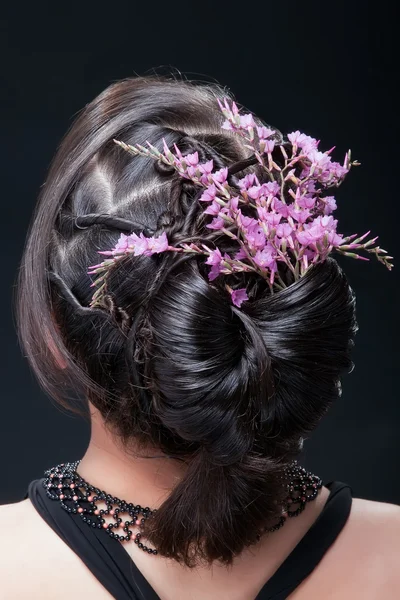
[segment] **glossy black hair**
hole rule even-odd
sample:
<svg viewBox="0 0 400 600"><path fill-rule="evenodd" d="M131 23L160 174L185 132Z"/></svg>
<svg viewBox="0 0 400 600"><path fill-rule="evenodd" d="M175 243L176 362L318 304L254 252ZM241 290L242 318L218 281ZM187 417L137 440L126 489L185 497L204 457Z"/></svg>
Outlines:
<svg viewBox="0 0 400 600"><path fill-rule="evenodd" d="M144 448L149 445L188 463L185 475L148 523L148 538L162 554L193 567L198 560L219 560L227 564L252 542L260 528L277 520L285 492L281 479L284 467L298 455L302 438L310 433L340 392L340 375L352 367L350 353L356 328L354 295L338 263L331 258L311 268L303 278L272 296L262 277L242 273L208 282L203 257L170 253L123 258L110 274L102 307L88 308L93 292L87 266L100 262L98 250L113 248L121 232L134 230L156 235L165 230L172 244L188 237L225 245L219 233L206 228L198 189L168 168L147 157L134 157L113 143L114 138L133 144L149 141L161 150L163 136L169 146L176 143L183 153L198 151L202 160L213 159L216 166L223 167L248 158L249 153L240 137L221 128L223 117L216 100L231 93L220 85L156 76L130 78L111 85L82 111L60 146L42 190L29 233L21 267L18 291L18 321L20 338L31 365L44 389L60 402L69 407L71 395L89 399L128 448L132 439ZM250 292L250 300L235 308L224 286L227 281L232 285L246 285ZM239 174L257 172L257 166L249 166Z"/></svg>

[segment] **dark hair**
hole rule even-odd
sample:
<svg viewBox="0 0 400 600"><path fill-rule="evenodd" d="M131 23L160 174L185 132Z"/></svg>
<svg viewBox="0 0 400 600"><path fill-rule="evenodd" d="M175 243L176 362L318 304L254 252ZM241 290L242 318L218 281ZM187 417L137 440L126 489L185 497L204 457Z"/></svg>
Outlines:
<svg viewBox="0 0 400 600"><path fill-rule="evenodd" d="M61 403L70 407L71 392L89 399L128 447L133 439L144 449L148 444L188 463L186 474L148 523L148 537L161 554L193 566L198 560L232 562L263 526L276 522L285 493L281 478L285 467L299 454L302 438L312 431L331 403L340 395L340 375L351 368L350 352L356 328L354 295L338 263L332 258L313 266L302 278L274 295L260 276L243 272L209 282L202 257L167 253L150 256L127 256L111 270L102 307L88 308L94 290L86 269L100 260L97 251L112 248L122 231L141 231L156 235L165 230L172 244L191 237L222 245L221 233L207 229L195 186L152 158L131 155L113 143L114 138L133 144L149 141L161 150L163 136L169 146L176 143L183 153L198 151L202 161L212 159L219 168L250 157L240 136L220 128L224 119L216 100L232 94L220 85L156 76L129 78L111 85L83 110L60 146L45 183L29 233L21 267L18 292L18 321L20 338L30 362L44 389ZM251 292L251 299L239 308L232 305L224 283L244 283ZM255 164L244 172L258 172ZM62 369L57 354L66 364Z"/></svg>

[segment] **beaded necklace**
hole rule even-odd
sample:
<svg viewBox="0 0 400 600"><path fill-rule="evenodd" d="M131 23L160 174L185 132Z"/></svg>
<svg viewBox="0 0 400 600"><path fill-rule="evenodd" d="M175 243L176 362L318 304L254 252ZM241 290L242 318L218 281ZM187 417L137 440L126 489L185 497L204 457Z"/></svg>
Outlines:
<svg viewBox="0 0 400 600"><path fill-rule="evenodd" d="M103 530L112 538L121 542L130 541L134 534L134 540L140 549L150 554L158 554L157 549L150 548L141 542L142 532L133 533L132 528L143 529L146 519L152 516L157 510L127 502L111 495L90 484L81 477L77 471L80 460L70 463L63 463L46 470L43 485L49 498L59 502L62 508L69 513L79 516L88 526ZM288 517L296 517L303 511L307 503L315 499L322 486L322 480L318 477L297 464L296 459L285 469L286 485L288 495L278 522L274 526L263 528L262 533L275 531L283 526ZM102 503L106 508L99 508L97 502ZM112 518L111 522L106 522L105 517ZM257 541L261 538L261 534L257 534Z"/></svg>

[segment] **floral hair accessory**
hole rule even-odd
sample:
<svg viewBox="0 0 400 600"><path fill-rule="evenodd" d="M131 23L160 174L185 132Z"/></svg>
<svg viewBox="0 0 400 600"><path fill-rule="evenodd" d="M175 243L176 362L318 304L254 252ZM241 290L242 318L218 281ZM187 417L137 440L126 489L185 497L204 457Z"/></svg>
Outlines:
<svg viewBox="0 0 400 600"><path fill-rule="evenodd" d="M105 287L109 270L127 254L150 256L161 252L196 253L207 257L205 263L210 266L208 276L210 282L220 276L240 272L256 272L268 282L271 293L287 287L278 270L279 263L284 263L292 273L294 281L305 274L312 264L323 262L332 251L361 260L370 260L359 254L360 249L372 254L390 270L392 265L386 251L375 245L377 237L364 241L370 230L359 237L355 234L345 237L337 232L337 220L331 215L337 207L335 197L325 193L329 189L341 185L350 168L360 164L352 160L350 151L346 154L343 164L332 161L331 154L334 148L324 152L319 150L319 141L298 131L286 135L288 140L282 141L277 132L265 126L257 126L252 114L240 114L234 101L230 106L226 97L223 102L217 100L225 119L221 127L244 138L246 148L253 152L254 163L258 162L267 175L267 182L261 183L254 173L244 176L235 187L230 186L228 166L214 171L213 160L201 163L197 152L183 156L175 143L173 152L163 139L163 153L147 141L147 147L138 144L134 146L115 140L116 144L132 154L151 157L173 167L184 178L189 179L203 189L198 201L204 204L204 213L212 218L206 227L226 235L237 243L237 252L229 254L217 247L211 248L203 243L179 243L175 246L170 246L165 232L156 237L147 237L142 233L121 234L116 246L111 250L98 253L110 257L89 269L88 273L99 275L91 286L98 287L92 298L91 307L97 304ZM233 289L226 285L233 304L239 307L249 298L245 288Z"/></svg>

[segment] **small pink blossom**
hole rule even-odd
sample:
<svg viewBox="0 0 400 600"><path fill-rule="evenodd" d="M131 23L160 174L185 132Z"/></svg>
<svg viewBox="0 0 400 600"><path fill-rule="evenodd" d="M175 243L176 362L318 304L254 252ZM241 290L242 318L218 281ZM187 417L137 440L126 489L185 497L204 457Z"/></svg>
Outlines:
<svg viewBox="0 0 400 600"><path fill-rule="evenodd" d="M208 274L209 281L213 280L220 275L222 270L224 267L223 263L224 259L229 259L230 257L225 253L224 257L222 257L221 251L217 248L211 251L206 261L205 260L206 264L211 265L211 268Z"/></svg>
<svg viewBox="0 0 400 600"><path fill-rule="evenodd" d="M238 252L234 255L235 260L239 260L246 259L247 257L247 255L243 247L241 246Z"/></svg>
<svg viewBox="0 0 400 600"><path fill-rule="evenodd" d="M270 269L275 272L277 268L276 259L276 252L274 248L268 244L263 250L258 250L252 260L259 266L265 269L266 268Z"/></svg>
<svg viewBox="0 0 400 600"><path fill-rule="evenodd" d="M283 224L278 224L276 227L276 234L278 238L287 238L292 235L293 229L288 223L281 223Z"/></svg>
<svg viewBox="0 0 400 600"><path fill-rule="evenodd" d="M297 130L297 131L291 133L287 136L289 140L292 144L296 153L297 147L302 148L305 154L306 154L318 148L318 141L311 137L304 134Z"/></svg>
<svg viewBox="0 0 400 600"><path fill-rule="evenodd" d="M269 154L273 152L275 145L275 141L273 140L265 140L265 142L264 153L265 153Z"/></svg>
<svg viewBox="0 0 400 600"><path fill-rule="evenodd" d="M258 226L258 221L254 218L243 215L241 209L238 209L237 214L236 220L238 225L243 231L247 232L248 230Z"/></svg>
<svg viewBox="0 0 400 600"><path fill-rule="evenodd" d="M148 238L148 247L145 253L148 251L149 255L156 253L160 253L166 251L168 247L168 241L165 231L160 236L156 237L152 237Z"/></svg>
<svg viewBox="0 0 400 600"><path fill-rule="evenodd" d="M254 119L252 114L247 114L240 116L240 127L246 129L248 129L256 126L255 125Z"/></svg>
<svg viewBox="0 0 400 600"><path fill-rule="evenodd" d="M276 212L272 211L268 211L265 215L265 217L263 220L273 227L276 227L280 222L282 218L282 215Z"/></svg>
<svg viewBox="0 0 400 600"><path fill-rule="evenodd" d="M121 233L118 241L113 251L112 252L113 254L122 253L127 251L129 247L129 239L128 235Z"/></svg>
<svg viewBox="0 0 400 600"><path fill-rule="evenodd" d="M265 140L271 136L272 135L276 133L275 131L265 126L261 126L261 127L258 126L256 127L258 135L261 140Z"/></svg>
<svg viewBox="0 0 400 600"><path fill-rule="evenodd" d="M297 209L294 204L290 204L288 207L288 211L290 216L298 222L301 223L305 223L311 214L309 209L302 209L304 208Z"/></svg>
<svg viewBox="0 0 400 600"><path fill-rule="evenodd" d="M211 223L206 225L206 227L210 229L219 230L225 227L225 222L223 218L217 216L217 217L214 218Z"/></svg>
<svg viewBox="0 0 400 600"><path fill-rule="evenodd" d="M246 290L246 288L239 288L241 289L231 290L231 294L232 302L235 306L240 307L243 302L249 299Z"/></svg>
<svg viewBox="0 0 400 600"><path fill-rule="evenodd" d="M220 169L211 175L213 181L222 184L226 182L228 174L228 167L225 167Z"/></svg>
<svg viewBox="0 0 400 600"><path fill-rule="evenodd" d="M251 173L240 179L238 183L239 187L243 190L247 190L254 185L255 182L258 186L259 185L259 181L254 173Z"/></svg>
<svg viewBox="0 0 400 600"><path fill-rule="evenodd" d="M204 210L204 214L209 214L214 216L218 215L221 210L222 207L221 206L218 202L214 201Z"/></svg>
<svg viewBox="0 0 400 600"><path fill-rule="evenodd" d="M225 120L221 126L222 129L229 130L233 130L235 129L231 122L229 120Z"/></svg>
<svg viewBox="0 0 400 600"><path fill-rule="evenodd" d="M217 192L216 187L214 184L212 184L208 186L199 199L199 201L205 202L209 202L214 201Z"/></svg>
<svg viewBox="0 0 400 600"><path fill-rule="evenodd" d="M261 249L265 247L266 241L265 235L263 229L258 225L249 229L248 229L246 238L248 246L251 250L256 249Z"/></svg>
<svg viewBox="0 0 400 600"><path fill-rule="evenodd" d="M197 151L191 154L188 154L184 156L184 160L190 165L194 167L198 165L199 159L198 153Z"/></svg>
<svg viewBox="0 0 400 600"><path fill-rule="evenodd" d="M197 166L201 173L208 175L209 173L210 175L213 170L213 161L211 158L210 160L204 163L199 163Z"/></svg>
<svg viewBox="0 0 400 600"><path fill-rule="evenodd" d="M282 217L287 218L289 215L289 207L287 204L276 198L274 198L271 204L271 208L275 209L274 210L282 215Z"/></svg>
<svg viewBox="0 0 400 600"><path fill-rule="evenodd" d="M296 201L299 207L303 208L310 209L314 208L317 198L312 196L306 195L301 195Z"/></svg>
<svg viewBox="0 0 400 600"><path fill-rule="evenodd" d="M324 205L323 212L324 210L324 215L330 215L333 211L337 209L337 206L336 201L334 196L327 196L323 198L322 198Z"/></svg>
<svg viewBox="0 0 400 600"><path fill-rule="evenodd" d="M236 218L236 215L238 210L239 202L239 196L235 196L230 199L228 207L229 211L228 213L231 218Z"/></svg>

